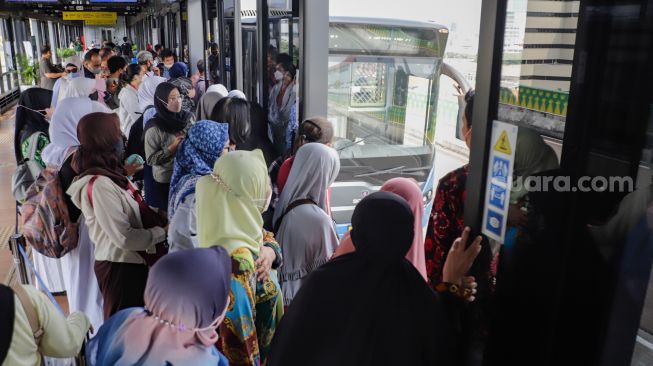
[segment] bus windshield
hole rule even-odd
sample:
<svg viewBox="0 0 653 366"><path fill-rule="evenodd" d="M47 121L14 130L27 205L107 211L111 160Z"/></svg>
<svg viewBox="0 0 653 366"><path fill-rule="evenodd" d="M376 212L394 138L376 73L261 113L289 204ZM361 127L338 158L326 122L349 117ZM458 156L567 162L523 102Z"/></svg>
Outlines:
<svg viewBox="0 0 653 366"><path fill-rule="evenodd" d="M402 176L411 177L420 182L424 182L432 169L434 146L436 109L439 76L442 62L440 44L447 34L438 29L409 29L405 27L358 26L346 27L342 24L331 23L328 85L328 118L334 125L336 139L334 147L339 153L341 160L341 170L337 181L361 181L376 187L391 177Z"/></svg>

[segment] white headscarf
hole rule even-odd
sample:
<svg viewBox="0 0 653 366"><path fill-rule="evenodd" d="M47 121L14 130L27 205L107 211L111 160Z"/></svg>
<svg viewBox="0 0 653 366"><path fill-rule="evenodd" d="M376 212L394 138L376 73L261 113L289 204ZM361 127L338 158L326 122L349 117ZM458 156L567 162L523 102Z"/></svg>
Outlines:
<svg viewBox="0 0 653 366"><path fill-rule="evenodd" d="M140 111L143 113L148 106L154 105L154 99L155 91L158 85L166 81L166 79L162 77L158 76L150 76L144 78L139 87L138 92L139 103Z"/></svg>
<svg viewBox="0 0 653 366"><path fill-rule="evenodd" d="M81 59L78 55L74 55L63 59L63 63L61 63L65 66L69 64L71 64L75 65L78 69L78 71L82 71L82 63Z"/></svg>
<svg viewBox="0 0 653 366"><path fill-rule="evenodd" d="M241 99L247 101L246 95L241 91L236 89L234 89L228 93L227 97L232 98L236 98Z"/></svg>
<svg viewBox="0 0 653 366"><path fill-rule="evenodd" d="M337 151L321 143L309 143L301 147L297 153L285 187L282 192L274 214L274 225L280 224L275 237L282 246L284 263L279 274L279 280L282 285L282 292L285 305L289 305L302 285L304 277L328 260L333 254L338 245L338 239L329 212L327 199L328 189L335 180L339 171L340 163ZM309 204L301 205L287 213L282 222L276 223L284 213L289 205L300 199L312 199L317 205Z"/></svg>
<svg viewBox="0 0 653 366"><path fill-rule="evenodd" d="M210 85L206 91L206 93L216 93L220 94L221 97L226 97L229 93L225 86L221 84L212 84L214 85Z"/></svg>
<svg viewBox="0 0 653 366"><path fill-rule="evenodd" d="M296 200L309 198L313 200L318 206L328 214L327 191L337 177L340 167L340 162L338 154L334 149L320 143L308 143L300 148L297 153L286 184L280 196L275 209L274 220L274 224L290 204Z"/></svg>
<svg viewBox="0 0 653 366"><path fill-rule="evenodd" d="M50 142L43 151L41 156L44 162L50 166L60 167L63 163L66 157L66 153L70 147L78 146L79 142L77 136L77 126L80 119L87 114L94 112L112 113L109 109L100 103L91 100L87 97L76 97L74 98L65 98L59 102L50 122L49 129Z"/></svg>
<svg viewBox="0 0 653 366"><path fill-rule="evenodd" d="M83 77L77 77L70 80L62 91L61 89L60 92L62 94L60 99L80 97L87 97L95 91L97 82L95 79L91 79Z"/></svg>

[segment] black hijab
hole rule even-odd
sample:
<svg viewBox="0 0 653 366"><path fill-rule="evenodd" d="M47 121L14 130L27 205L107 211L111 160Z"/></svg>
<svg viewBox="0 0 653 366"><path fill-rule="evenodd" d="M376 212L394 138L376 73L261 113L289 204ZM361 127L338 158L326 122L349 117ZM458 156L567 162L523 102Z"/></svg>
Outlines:
<svg viewBox="0 0 653 366"><path fill-rule="evenodd" d="M276 331L272 344L268 366L323 366L430 365L448 365L450 354L454 353L447 342L453 341L442 300L429 287L414 266L404 258L412 243L414 221L410 207L400 196L387 192L377 192L366 197L357 205L352 218L352 238L356 251L328 262L310 274L297 294Z"/></svg>
<svg viewBox="0 0 653 366"><path fill-rule="evenodd" d="M21 151L21 144L35 132L42 132L48 136L49 123L45 118L45 112L40 113L34 111L43 110L50 107L52 98L52 91L47 89L39 88L29 88L21 93L15 116L15 129L14 142L15 156L17 163L23 159Z"/></svg>
<svg viewBox="0 0 653 366"><path fill-rule="evenodd" d="M163 82L156 87L154 98L154 106L156 110L156 114L148 122L143 135L145 137L145 131L151 127L155 126L167 133L174 134L184 130L189 122L192 115L190 112L182 110L179 112L172 112L168 110L167 105L169 94L175 89L179 90L176 86L169 82Z"/></svg>

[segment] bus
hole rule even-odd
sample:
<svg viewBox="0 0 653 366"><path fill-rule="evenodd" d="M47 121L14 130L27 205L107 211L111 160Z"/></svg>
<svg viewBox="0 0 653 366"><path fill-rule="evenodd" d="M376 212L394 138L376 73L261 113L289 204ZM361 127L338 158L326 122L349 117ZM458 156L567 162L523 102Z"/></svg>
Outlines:
<svg viewBox="0 0 653 366"><path fill-rule="evenodd" d="M425 212L430 212L438 177L466 162L466 156L456 154L447 165L435 169L436 148L443 145L436 142L436 127L438 120L438 97L441 74L451 79L457 91L456 109L452 128L447 133L445 145L465 145L457 138L464 106L463 97L470 86L463 76L443 61L449 29L436 23L376 18L346 17L330 17L329 39L328 100L328 119L333 123L335 131L334 147L339 153L341 166L339 175L332 187L330 204L338 235L342 236L349 230L352 213L357 203L368 194L377 191L384 182L395 177L413 178L418 182L423 192ZM241 10L243 63L243 92L256 100L258 84L255 77L256 43L256 14L251 10ZM270 42L281 50L296 55L298 51L291 46L299 37L294 31L292 14L270 8ZM227 33L233 33L233 17L227 16ZM227 72L225 81L234 85L231 72ZM423 220L424 227L428 222L428 213ZM300 64L299 77L303 77ZM233 43L228 47L234 52ZM228 36L229 43L234 39Z"/></svg>
<svg viewBox="0 0 653 366"><path fill-rule="evenodd" d="M469 87L464 78L442 62L449 32L446 28L436 23L396 20L344 17L331 17L329 32L328 118L334 125L336 139L334 147L338 152L341 160L340 174L333 186L331 200L332 214L339 236L346 232L356 203L366 195L379 189L384 182L395 177L413 178L421 185L426 213L430 212L437 178L446 171L436 175L435 159L437 147L436 132L440 75L444 74L452 79L459 88L459 97L463 96ZM425 214L423 225L427 224L429 215ZM457 159L457 166L464 164L463 159ZM455 133L447 138L455 139ZM459 110L464 106L461 101Z"/></svg>

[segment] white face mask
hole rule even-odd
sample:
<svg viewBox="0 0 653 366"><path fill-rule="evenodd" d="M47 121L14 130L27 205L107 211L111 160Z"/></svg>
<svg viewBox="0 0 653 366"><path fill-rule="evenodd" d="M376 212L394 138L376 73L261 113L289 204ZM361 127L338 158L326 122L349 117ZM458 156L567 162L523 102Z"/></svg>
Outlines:
<svg viewBox="0 0 653 366"><path fill-rule="evenodd" d="M276 72L275 70L274 76L277 81L281 81L283 79L284 75L281 71L277 70Z"/></svg>
<svg viewBox="0 0 653 366"><path fill-rule="evenodd" d="M164 64L164 66L166 69L170 69L174 64L175 63L171 63L169 64Z"/></svg>
<svg viewBox="0 0 653 366"><path fill-rule="evenodd" d="M179 113L182 109L182 99L180 95L179 97L173 100L174 101L167 102L160 99L159 100L164 103L169 111L175 113Z"/></svg>

